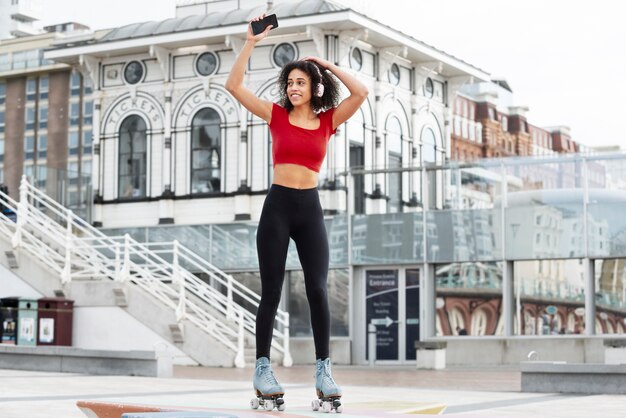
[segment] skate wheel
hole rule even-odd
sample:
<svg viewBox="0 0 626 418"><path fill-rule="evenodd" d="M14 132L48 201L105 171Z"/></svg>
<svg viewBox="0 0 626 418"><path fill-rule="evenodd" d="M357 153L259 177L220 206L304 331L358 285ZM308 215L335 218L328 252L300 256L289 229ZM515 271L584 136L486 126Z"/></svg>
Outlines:
<svg viewBox="0 0 626 418"><path fill-rule="evenodd" d="M332 406L331 402L323 402L322 405L322 411L326 413L330 413Z"/></svg>
<svg viewBox="0 0 626 418"><path fill-rule="evenodd" d="M321 404L319 399L316 399L312 401L312 410L314 411L318 411L320 408Z"/></svg>
<svg viewBox="0 0 626 418"><path fill-rule="evenodd" d="M286 409L286 405L283 403L278 405L277 406L277 410L280 411L284 411Z"/></svg>
<svg viewBox="0 0 626 418"><path fill-rule="evenodd" d="M343 407L344 406L340 405L336 407L336 413L342 413L343 411Z"/></svg>
<svg viewBox="0 0 626 418"><path fill-rule="evenodd" d="M250 400L250 404L251 408L256 410L257 409L259 408L259 402L258 398L254 398Z"/></svg>
<svg viewBox="0 0 626 418"><path fill-rule="evenodd" d="M274 407L274 401L270 400L265 400L264 405L265 410L269 411L273 409Z"/></svg>

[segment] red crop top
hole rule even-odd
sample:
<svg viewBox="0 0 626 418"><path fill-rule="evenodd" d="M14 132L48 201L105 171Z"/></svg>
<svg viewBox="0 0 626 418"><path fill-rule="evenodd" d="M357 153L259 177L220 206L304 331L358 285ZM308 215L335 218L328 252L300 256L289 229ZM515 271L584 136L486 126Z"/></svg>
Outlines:
<svg viewBox="0 0 626 418"><path fill-rule="evenodd" d="M269 125L272 138L272 145L273 165L287 163L301 165L319 173L320 168L326 154L328 140L336 131L332 127L333 108L319 114L320 126L316 129L307 129L292 125L289 120L289 114L287 110L274 102L272 109L271 121Z"/></svg>

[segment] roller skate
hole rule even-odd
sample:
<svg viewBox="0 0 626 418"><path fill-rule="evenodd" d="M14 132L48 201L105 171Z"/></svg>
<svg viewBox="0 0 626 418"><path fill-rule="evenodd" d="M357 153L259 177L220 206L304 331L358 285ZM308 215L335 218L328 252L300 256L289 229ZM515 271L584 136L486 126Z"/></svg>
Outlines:
<svg viewBox="0 0 626 418"><path fill-rule="evenodd" d="M312 407L313 411L317 411L321 409L323 412L328 413L334 410L338 413L340 413L344 410L340 400L342 394L341 390L337 385L334 380L331 373L331 363L329 357L324 360L317 359L316 364L316 390L318 398L312 401Z"/></svg>
<svg viewBox="0 0 626 418"><path fill-rule="evenodd" d="M275 406L278 411L285 411L284 392L283 387L279 384L273 374L270 362L267 357L262 357L257 360L253 378L253 382L256 398L251 399L250 404L251 408L256 410L261 407L268 411L273 410Z"/></svg>

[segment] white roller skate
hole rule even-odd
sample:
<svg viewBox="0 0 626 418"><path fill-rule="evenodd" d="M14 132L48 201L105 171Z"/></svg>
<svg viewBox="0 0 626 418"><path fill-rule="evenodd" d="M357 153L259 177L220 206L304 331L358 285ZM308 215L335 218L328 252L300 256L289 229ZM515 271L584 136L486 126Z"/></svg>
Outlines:
<svg viewBox="0 0 626 418"><path fill-rule="evenodd" d="M256 398L251 399L250 404L251 408L256 410L261 407L268 411L273 410L275 406L278 411L285 411L284 392L283 388L274 377L269 359L266 357L262 357L257 360L253 378L253 382Z"/></svg>
<svg viewBox="0 0 626 418"><path fill-rule="evenodd" d="M340 413L344 410L340 400L342 394L341 390L337 385L332 376L330 359L326 358L325 360L316 360L316 390L318 398L312 401L312 407L313 411L317 411L321 409L324 412L328 413L334 410L338 413Z"/></svg>

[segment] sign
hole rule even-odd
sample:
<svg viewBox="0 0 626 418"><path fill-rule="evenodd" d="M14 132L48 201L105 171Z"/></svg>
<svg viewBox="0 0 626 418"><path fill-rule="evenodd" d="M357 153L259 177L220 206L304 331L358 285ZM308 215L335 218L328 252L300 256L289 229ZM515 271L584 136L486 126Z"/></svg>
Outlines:
<svg viewBox="0 0 626 418"><path fill-rule="evenodd" d="M39 323L39 342L48 343L54 343L54 318L40 318Z"/></svg>
<svg viewBox="0 0 626 418"><path fill-rule="evenodd" d="M550 315L555 315L557 312L557 307L552 305L550 305L546 307L546 313Z"/></svg>
<svg viewBox="0 0 626 418"><path fill-rule="evenodd" d="M373 323L377 325L376 330L377 343L376 346L376 360L397 360L399 355L398 310L398 295L399 291L398 270L371 270L366 272L366 324Z"/></svg>
<svg viewBox="0 0 626 418"><path fill-rule="evenodd" d="M583 307L578 307L580 308L576 308L574 312L577 316L581 317L584 316L585 312L585 308Z"/></svg>
<svg viewBox="0 0 626 418"><path fill-rule="evenodd" d="M34 330L35 326L35 318L20 318L20 337L21 341L34 342L35 340Z"/></svg>

